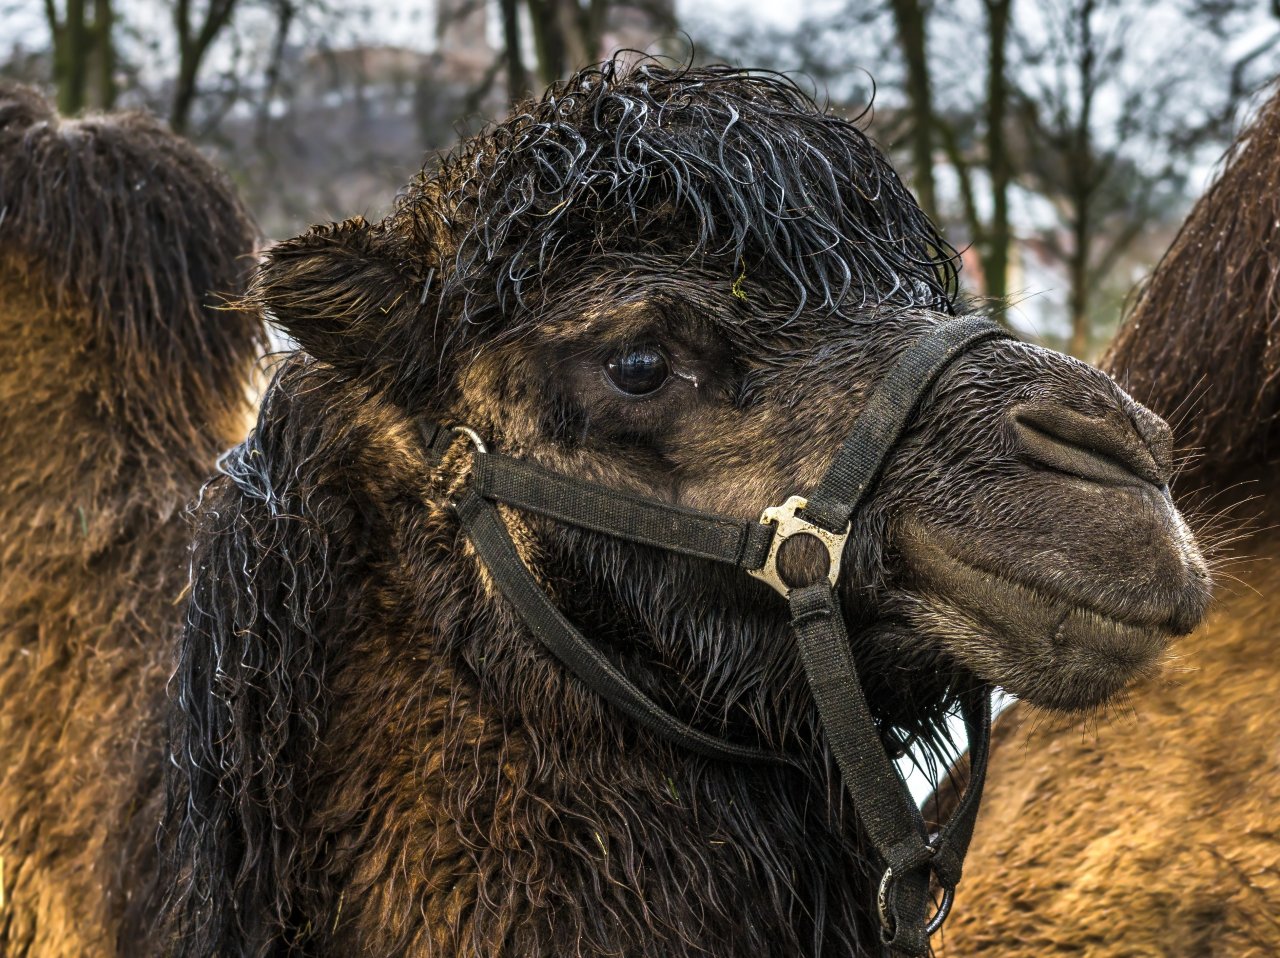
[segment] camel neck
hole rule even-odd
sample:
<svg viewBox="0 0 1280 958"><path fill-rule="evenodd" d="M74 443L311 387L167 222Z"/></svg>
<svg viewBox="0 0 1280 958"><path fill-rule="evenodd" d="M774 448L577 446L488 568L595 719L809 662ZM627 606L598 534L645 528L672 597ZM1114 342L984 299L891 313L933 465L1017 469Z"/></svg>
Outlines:
<svg viewBox="0 0 1280 958"><path fill-rule="evenodd" d="M593 737L556 738L512 718L506 707L462 665L416 658L380 700L383 723L346 735L351 713L367 710L368 678L344 674L337 685L351 685L330 725L339 738L327 754L324 795L313 802L328 825L341 819L347 827L321 844L343 849L345 861L329 860L334 888L349 889L332 943L334 953L416 953L414 942L429 935L442 954L492 954L493 941L509 942L509 956L553 956L580 953L734 958L873 954L874 931L863 904L871 900L874 880L833 774L825 787L791 770L714 763L684 755L665 743L629 737L603 712ZM365 876L402 874L403 878L378 886L376 899L351 894ZM407 917L403 925L389 925L382 917L388 910ZM424 636L418 654L444 642ZM413 867L400 872L404 850L411 849Z"/></svg>

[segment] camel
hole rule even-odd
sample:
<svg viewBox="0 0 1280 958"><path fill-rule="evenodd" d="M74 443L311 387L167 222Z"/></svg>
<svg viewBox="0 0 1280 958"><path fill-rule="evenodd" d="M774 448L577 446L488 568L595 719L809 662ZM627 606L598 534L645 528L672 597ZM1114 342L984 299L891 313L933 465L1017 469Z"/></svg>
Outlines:
<svg viewBox="0 0 1280 958"><path fill-rule="evenodd" d="M1138 296L1106 362L1114 374L1158 411L1185 418L1184 441L1196 453L1178 483L1212 512L1255 531L1232 548L1253 560L1237 566L1237 587L1221 599L1200 630L1179 644L1170 674L1139 684L1126 698L1124 714L1107 722L1045 722L1029 704L1017 703L996 726L990 766L991 784L966 871L966 892L984 907L959 912L943 937L943 955L1011 958L1068 954L1102 958L1262 958L1280 953L1280 844L1274 820L1280 807L1280 739L1273 718L1280 682L1275 656L1280 504L1275 465L1280 386L1275 372L1280 351L1280 267L1274 224L1280 219L1280 166L1274 148L1280 133L1280 99L1275 94L1228 152L1223 168Z"/></svg>
<svg viewBox="0 0 1280 958"><path fill-rule="evenodd" d="M250 423L245 392L261 340L261 323L254 313L225 308L219 294L242 296L257 241L256 230L231 187L196 151L142 114L121 114L62 121L35 90L0 82L0 443L0 906L0 953L10 958L135 954L147 917L136 912L156 866L165 683L171 672L190 534L180 512L212 472L217 453L243 438Z"/></svg>
<svg viewBox="0 0 1280 958"><path fill-rule="evenodd" d="M599 696L545 648L473 526L479 485L497 455L547 482L588 483L609 501L713 513L751 530L766 507L816 485L874 389L913 345L960 322L954 256L867 136L777 75L644 62L593 67L550 89L412 180L385 218L321 225L268 251L249 297L300 344L265 392L251 437L225 457L197 506L191 587L174 678L159 919L169 955L556 956L870 956L884 953L875 897L885 866L873 853L867 819L850 807L781 596L744 571L505 504L491 526L552 611L589 638L599 656L681 727L788 758L784 763L718 761L682 747ZM949 710L973 689L997 683L1032 701L1062 709L1092 709L1158 668L1169 642L1198 624L1210 599L1209 571L1166 486L1173 467L1169 427L1096 369L1035 345L994 338L975 345L941 372L853 518L845 548L831 557L796 550L780 567L835 578L861 685L886 746L938 743Z"/></svg>

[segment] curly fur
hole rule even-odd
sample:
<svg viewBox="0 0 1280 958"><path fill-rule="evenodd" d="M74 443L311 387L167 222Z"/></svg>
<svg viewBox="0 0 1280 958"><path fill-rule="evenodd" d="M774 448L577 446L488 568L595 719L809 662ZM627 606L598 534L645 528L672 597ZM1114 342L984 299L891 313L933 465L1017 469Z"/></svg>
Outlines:
<svg viewBox="0 0 1280 958"><path fill-rule="evenodd" d="M0 909L0 953L11 958L47 958L137 954L146 920L135 911L156 871L163 690L171 665L177 602L184 586L188 532L179 515L211 469L218 451L244 435L249 366L260 344L261 325L251 313L223 308L222 297L242 295L256 240L255 229L227 181L193 150L145 115L126 114L62 121L34 90L0 83L0 400L0 785L0 853L4 904Z"/></svg>
<svg viewBox="0 0 1280 958"><path fill-rule="evenodd" d="M712 66L694 75L647 65L644 78L617 76L623 66L611 62L549 89L540 101L526 103L487 135L471 140L405 188L389 221L368 231L360 219L314 230L312 244L285 244L274 252L281 264L270 295L272 310L307 318L310 352L328 362L394 380L401 401L423 404L470 363L475 345L497 335L515 339L533 333L557 289L572 284L584 257L634 263L658 249L691 268L708 258L736 264L739 294L765 308L743 313L744 331L772 347L839 310L913 307L951 313L956 310L958 255L938 234L881 154L851 122L819 110L797 87L780 77ZM422 368L405 368L423 357L416 318L424 304L438 306L431 363ZM340 262L325 262L323 277L311 253L322 238Z"/></svg>
<svg viewBox="0 0 1280 958"><path fill-rule="evenodd" d="M920 333L956 311L953 255L860 129L819 109L784 78L722 68L674 69L650 62L584 71L412 181L385 220L320 226L269 251L251 294L304 347L277 371L249 440L226 456L200 502L171 728L162 933L173 955L662 956L874 955L880 948L870 912L876 870L834 770L791 644L785 608L764 586L736 573L507 511L518 550L567 614L655 698L700 728L789 751L801 770L727 767L687 755L629 723L581 687L531 640L475 560L447 504L467 465L464 442L435 473L425 467L416 424L422 417L470 423L504 451L619 488L747 518L819 477L871 384ZM1175 513L1154 487L1090 491L1024 464L1003 425L1013 403L1049 397L1159 439L1149 417L1095 369L1021 343L989 343L952 367L853 529L844 593L864 682L889 742L912 736L940 746L946 713L961 691L1009 676L972 669L966 657L992 641L932 631L946 597L915 584L898 547L921 515L967 545L1006 538L1001 570L1034 564L1048 534L1067 557L1045 571L1044 593L1087 587L1095 605L1119 617L1136 599L1174 624L1197 619L1207 589ZM658 340L681 375L641 402L610 387L600 364L619 349ZM1086 650L1070 681L1072 649L1057 642L1050 684L1092 694L1116 687L1130 672ZM1043 681L1024 643L1017 677ZM1100 515L1098 496L1117 496L1119 520Z"/></svg>

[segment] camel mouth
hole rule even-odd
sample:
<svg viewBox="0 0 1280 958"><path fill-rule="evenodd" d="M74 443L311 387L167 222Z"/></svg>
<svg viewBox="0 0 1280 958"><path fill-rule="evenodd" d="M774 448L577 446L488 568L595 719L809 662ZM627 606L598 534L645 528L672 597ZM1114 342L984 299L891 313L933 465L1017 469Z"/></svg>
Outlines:
<svg viewBox="0 0 1280 958"><path fill-rule="evenodd" d="M1188 614L1179 602L1160 609L1150 598L1126 608L1104 610L1077 594L1010 576L957 555L939 535L915 525L900 540L913 584L907 614L916 629L938 641L944 652L974 674L1035 705L1058 710L1080 710L1101 704L1133 684L1159 673L1163 655L1174 638L1191 630L1200 614Z"/></svg>

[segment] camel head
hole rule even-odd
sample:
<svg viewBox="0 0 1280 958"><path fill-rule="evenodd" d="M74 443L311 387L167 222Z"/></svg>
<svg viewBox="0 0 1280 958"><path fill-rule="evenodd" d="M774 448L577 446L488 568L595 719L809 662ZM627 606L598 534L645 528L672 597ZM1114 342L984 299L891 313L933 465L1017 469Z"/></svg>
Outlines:
<svg viewBox="0 0 1280 958"><path fill-rule="evenodd" d="M672 72L650 65L582 73L418 178L380 224L356 219L314 231L275 248L257 284L261 301L313 356L353 381L384 391L408 414L467 424L509 455L650 497L745 518L814 486L874 385L908 344L958 312L953 256L879 152L853 124L824 113L784 80L723 69ZM883 677L917 707L906 686L928 675L971 674L1044 706L1093 707L1154 667L1170 639L1195 627L1210 595L1206 566L1167 489L1173 467L1170 428L1101 372L1056 352L1014 340L985 343L954 364L931 392L852 530L843 586L864 672ZM541 545L545 573L577 584L585 620L640 648L705 696L751 700L761 716L794 685L776 597L747 577L621 546L603 536L521 516Z"/></svg>
<svg viewBox="0 0 1280 958"><path fill-rule="evenodd" d="M287 930L320 887L316 868L400 901L385 914L414 915L452 887L488 900L537 884L510 860L447 862L456 829L502 827L475 802L509 792L520 810L508 835L530 837L561 898L585 909L566 942L601 915L584 895L605 838L637 843L609 860L662 874L633 918L610 922L599 949L628 954L626 940L651 941L658 910L667 936L713 922L729 953L762 953L769 935L805 936L792 906L825 921L828 939L853 949L868 931L865 884L880 877L846 832L841 804L820 784L833 770L781 597L739 568L657 550L510 508L501 517L520 557L559 610L657 704L700 730L786 754L817 775L740 774L734 764L689 762L588 691L525 630L463 534L453 504L469 479L470 444L460 437L438 466L423 446L423 422L469 426L495 451L622 492L749 521L818 482L876 385L910 345L959 314L954 256L867 137L778 77L722 68L673 70L647 63L585 70L414 179L385 219L324 226L272 248L258 272L252 296L302 347L278 371L250 439L227 457L199 512L187 622L179 657L173 786L179 920L231 953L238 923ZM974 346L935 382L852 523L838 585L858 670L876 725L888 742L937 732L956 699L985 682L1054 708L1091 708L1154 667L1170 638L1194 627L1209 600L1206 566L1169 496L1170 430L1099 371L1044 348L1002 339ZM728 873L705 854L679 795L698 792L688 808L718 809L762 874L758 926L713 891L700 905L680 893ZM418 892L398 881L401 848L418 843L431 886ZM406 953L372 896L366 932L389 935L384 953ZM798 536L781 569L804 572L818 562ZM576 814L594 830L583 840L561 826Z"/></svg>

